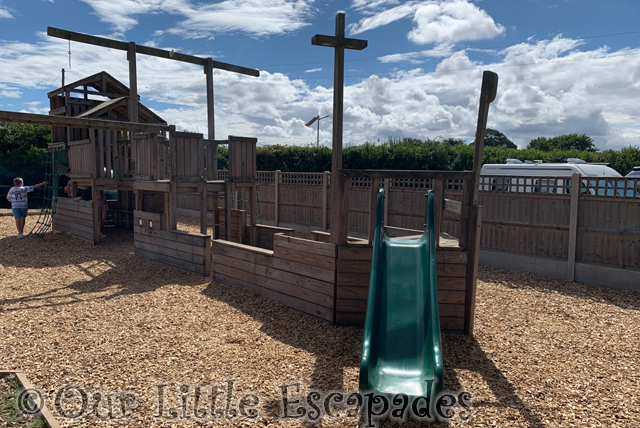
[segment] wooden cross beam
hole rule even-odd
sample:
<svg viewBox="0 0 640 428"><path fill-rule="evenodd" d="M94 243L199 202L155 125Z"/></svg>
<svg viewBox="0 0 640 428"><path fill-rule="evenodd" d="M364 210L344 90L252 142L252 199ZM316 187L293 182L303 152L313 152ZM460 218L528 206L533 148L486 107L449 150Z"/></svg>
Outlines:
<svg viewBox="0 0 640 428"><path fill-rule="evenodd" d="M206 77L208 122L208 139L214 139L213 79L213 68L224 70L241 74L258 77L259 70L244 67L217 61L210 58L204 58L135 44L134 42L126 42L69 31L48 26L46 33L50 36L72 41L120 50L128 51L130 87L130 96L129 121L138 122L137 107L137 86L136 53L199 65L203 66Z"/></svg>
<svg viewBox="0 0 640 428"><path fill-rule="evenodd" d="M367 46L367 40L345 38L345 13L337 13L336 18L335 36L315 35L312 39L312 45L325 46L335 48L334 70L333 130L332 137L332 174L331 199L332 203L331 226L331 243L346 244L347 239L345 228L340 226L346 222L348 207L339 206L340 196L340 188L344 187L339 184L341 168L342 170L343 110L344 86L344 49L364 50Z"/></svg>

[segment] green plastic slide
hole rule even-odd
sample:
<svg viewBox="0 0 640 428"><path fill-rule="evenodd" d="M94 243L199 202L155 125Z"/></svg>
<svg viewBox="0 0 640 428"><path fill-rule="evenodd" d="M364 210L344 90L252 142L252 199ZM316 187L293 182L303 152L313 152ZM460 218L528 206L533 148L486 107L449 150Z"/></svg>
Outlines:
<svg viewBox="0 0 640 428"><path fill-rule="evenodd" d="M443 367L437 298L436 279L434 196L431 190L427 195L424 232L420 239L397 239L386 236L383 223L384 194L382 188L378 194L368 301L360 366L360 394L374 393L388 395L405 394L410 397L432 397L443 390Z"/></svg>

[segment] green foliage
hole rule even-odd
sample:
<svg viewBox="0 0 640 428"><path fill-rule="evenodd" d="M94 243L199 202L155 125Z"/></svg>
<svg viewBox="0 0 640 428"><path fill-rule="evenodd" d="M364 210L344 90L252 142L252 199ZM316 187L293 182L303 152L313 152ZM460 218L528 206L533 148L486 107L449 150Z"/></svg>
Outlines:
<svg viewBox="0 0 640 428"><path fill-rule="evenodd" d="M0 394L0 422L3 422L2 427L10 427L41 428L48 426L45 419L41 415L31 419L26 418L18 413L18 396L23 390L22 386L13 374L0 377L0 383L4 383L2 390L9 389L6 393Z"/></svg>
<svg viewBox="0 0 640 428"><path fill-rule="evenodd" d="M472 170L474 148L472 144L465 144L463 140L451 138L426 139L406 138L401 140L391 139L383 143L367 143L344 148L344 168L356 169L439 170ZM572 134L550 138L540 137L531 141L527 149L519 150L501 132L487 129L491 142L486 145L483 155L483 163L504 163L508 157L523 160L541 160L545 162L565 162L567 158L576 157L589 162L607 162L622 175L626 175L635 166L640 165L640 148L629 146L618 151L610 150L597 152L590 137L583 134ZM14 176L22 176L27 184L33 184L43 180L45 163L50 135L50 127L25 124L0 123L0 184L11 185ZM269 171L278 170L292 172L320 172L331 170L331 149L327 147L270 145L257 147L257 169ZM218 168L228 170L228 151L226 146L218 146Z"/></svg>
<svg viewBox="0 0 640 428"><path fill-rule="evenodd" d="M47 152L47 144L51 142L51 136L50 127L29 124L5 123L0 123L0 184L12 185L12 180L17 176L22 176L26 184L34 184L43 180Z"/></svg>
<svg viewBox="0 0 640 428"><path fill-rule="evenodd" d="M592 138L584 134L579 134L573 133L549 138L545 137L538 137L530 141L526 148L544 151L548 151L559 150L563 151L574 150L581 152L595 152L598 150L594 144Z"/></svg>
<svg viewBox="0 0 640 428"><path fill-rule="evenodd" d="M493 129L487 128L485 133L484 142L484 147L503 147L509 149L517 149L517 145L507 138L504 134L499 131Z"/></svg>
<svg viewBox="0 0 640 428"><path fill-rule="evenodd" d="M472 144L454 143L446 139L430 140L413 139L391 140L384 143L368 143L344 148L344 168L352 169L457 170L472 170L474 148ZM485 147L483 154L483 163L505 163L507 158L514 158L522 160L541 160L546 163L555 162L566 162L567 158L574 157L581 158L588 162L607 162L622 175L626 175L636 165L640 165L640 147L628 147L619 151L609 150L601 152L570 150L551 150L506 148L502 147ZM326 147L307 147L278 145L257 147L257 170L277 170L295 172L319 172L331 170L331 150ZM219 148L219 169L227 168L226 148Z"/></svg>
<svg viewBox="0 0 640 428"><path fill-rule="evenodd" d="M257 169L271 171L275 170L288 171L313 171L322 172L331 168L331 149L324 147L308 147L275 145L259 147L257 150Z"/></svg>

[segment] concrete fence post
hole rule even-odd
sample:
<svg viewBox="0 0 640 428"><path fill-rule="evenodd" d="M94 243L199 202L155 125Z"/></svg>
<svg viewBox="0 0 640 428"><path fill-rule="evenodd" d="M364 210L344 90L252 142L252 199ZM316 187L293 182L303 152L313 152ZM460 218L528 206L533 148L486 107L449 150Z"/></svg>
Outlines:
<svg viewBox="0 0 640 428"><path fill-rule="evenodd" d="M325 233L328 229L327 227L328 193L328 185L330 173L329 171L324 171L323 174L322 197L322 229Z"/></svg>
<svg viewBox="0 0 640 428"><path fill-rule="evenodd" d="M274 215L275 227L279 226L279 192L280 176L281 170L276 170L274 174Z"/></svg>
<svg viewBox="0 0 640 428"><path fill-rule="evenodd" d="M576 245L577 247L577 230L579 206L580 185L581 183L580 174L574 173L571 178L571 203L570 207L569 230L568 255L567 272L567 280L574 281L575 277Z"/></svg>

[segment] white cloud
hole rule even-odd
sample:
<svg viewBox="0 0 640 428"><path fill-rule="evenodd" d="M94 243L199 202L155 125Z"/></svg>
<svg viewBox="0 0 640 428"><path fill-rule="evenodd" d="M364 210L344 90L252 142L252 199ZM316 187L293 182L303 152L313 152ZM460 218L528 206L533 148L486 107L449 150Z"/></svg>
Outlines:
<svg viewBox="0 0 640 428"><path fill-rule="evenodd" d="M188 0L81 0L89 5L100 20L111 25L114 30L120 33L126 32L138 24L140 17L158 14L169 14L184 18L181 22L165 31L189 38L201 38L223 33L243 32L257 36L288 33L308 25L306 20L312 12L309 0L226 0L214 3L193 3ZM159 30L161 34L165 30Z"/></svg>
<svg viewBox="0 0 640 428"><path fill-rule="evenodd" d="M405 136L421 138L441 136L472 139L475 129L482 71L488 69L499 73L498 97L489 110L489 126L503 132L512 140L521 145L538 136L550 136L573 132L591 135L601 149L640 143L640 103L640 49L611 50L604 48L585 50L581 41L558 36L549 40L532 41L513 46L498 53L493 63L480 63L464 51L456 51L441 59L433 73L417 68L396 73L385 77L373 75L345 89L345 145ZM318 114L332 114L332 85L310 87L302 80L294 80L283 74L261 71L261 77L257 78L216 70L214 74L216 127L216 136L239 135L256 137L262 142L296 144L315 143L315 128L304 127L304 123ZM192 65L141 55L138 59L138 86L143 103L152 107L163 118L182 129L207 133L205 80L201 69ZM6 41L0 53L0 96L27 110L46 111L46 93L59 85L60 68L67 67L67 41L41 36L41 40L34 44ZM72 43L72 67L67 76L68 83L104 69L128 85L128 66L124 52ZM321 142L326 145L331 140L331 116L321 123ZM31 88L43 93L44 100L24 95ZM29 101L42 101L42 104L24 104Z"/></svg>
<svg viewBox="0 0 640 428"><path fill-rule="evenodd" d="M0 19L12 19L13 17L8 8L2 6L2 4L0 1Z"/></svg>
<svg viewBox="0 0 640 428"><path fill-rule="evenodd" d="M431 2L422 4L415 12L414 19L416 26L408 35L409 39L417 44L440 43L454 43L467 40L489 39L503 34L505 30L503 26L495 23L489 15L474 4L466 0L452 0L454 1Z"/></svg>
<svg viewBox="0 0 640 428"><path fill-rule="evenodd" d="M348 26L350 34L357 34L380 27L411 16L416 26L407 35L409 40L417 44L424 44L451 45L462 41L471 40L489 39L503 34L505 30L503 26L495 23L493 19L484 11L468 0L458 0L424 1L420 2L412 1L397 5L396 1L378 1L368 5L363 1L355 0L352 6L367 15L357 23ZM385 9L384 6L393 6Z"/></svg>
<svg viewBox="0 0 640 428"><path fill-rule="evenodd" d="M147 14L158 13L164 8L169 13L173 12L173 8L169 8L169 3L162 0L113 0L109 1L97 0L81 0L92 8L100 20L112 26L117 32L125 32L138 24L138 22L133 16Z"/></svg>
<svg viewBox="0 0 640 428"><path fill-rule="evenodd" d="M304 70L304 73L312 73L322 71L322 68L316 68L312 69Z"/></svg>
<svg viewBox="0 0 640 428"><path fill-rule="evenodd" d="M453 52L453 45L441 44L432 49L414 52L391 54L379 57L378 60L384 63L406 62L414 64L422 63L426 58L441 58L450 56Z"/></svg>
<svg viewBox="0 0 640 428"><path fill-rule="evenodd" d="M379 9L383 6L390 5L395 5L399 3L399 0L353 0L351 7L357 10L375 10Z"/></svg>
<svg viewBox="0 0 640 428"><path fill-rule="evenodd" d="M311 9L308 3L302 0L293 1L287 0L226 0L222 2L184 9L182 13L188 18L169 30L171 33L187 35L202 33L210 34L230 32L242 32L260 36L288 33L309 25L305 20L311 14Z"/></svg>
<svg viewBox="0 0 640 428"><path fill-rule="evenodd" d="M386 25L414 14L420 5L414 2L409 2L386 10L380 11L371 16L361 19L358 23L349 25L348 28L350 34L354 35Z"/></svg>

